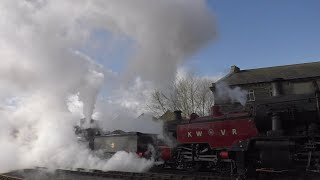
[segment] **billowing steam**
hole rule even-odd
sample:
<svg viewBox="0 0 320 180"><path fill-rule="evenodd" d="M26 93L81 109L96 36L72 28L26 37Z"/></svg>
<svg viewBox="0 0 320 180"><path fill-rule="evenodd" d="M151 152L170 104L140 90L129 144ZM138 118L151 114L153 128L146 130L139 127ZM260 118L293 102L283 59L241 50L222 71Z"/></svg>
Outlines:
<svg viewBox="0 0 320 180"><path fill-rule="evenodd" d="M133 13L127 13L128 16L124 18L133 23L133 27L129 28L125 26L120 25L120 28L136 41L139 48L133 57L133 61L129 62L129 75L141 75L143 80L154 80L159 83L166 81L173 80L178 66L186 60L187 56L192 54L208 42L215 36L215 32L212 15L205 6L204 1L182 0L173 1L169 0L160 1L156 0L143 0L141 1L130 1L128 10ZM118 1L118 4L124 4ZM132 32L131 28L135 29Z"/></svg>
<svg viewBox="0 0 320 180"><path fill-rule="evenodd" d="M246 104L247 100L247 92L246 90L242 90L240 87L236 87L232 88L228 86L225 82L220 82L216 84L216 89L215 100L228 101L229 99L232 103L237 102L238 102L243 106Z"/></svg>
<svg viewBox="0 0 320 180"><path fill-rule="evenodd" d="M83 113L85 117L87 123L91 121L93 113L97 96L99 91L101 87L103 82L104 76L103 74L92 70L85 78L85 82L83 83L87 85L87 86L80 89L80 98L83 103ZM85 125L88 126L88 124Z"/></svg>
<svg viewBox="0 0 320 180"><path fill-rule="evenodd" d="M79 94L80 99L83 103L83 113L87 120L91 119L99 92L108 97L115 97L113 92L100 92L100 88L108 85L108 79L115 79L114 89L121 89L120 84L127 84L117 81L126 80L133 83L136 78L153 81L159 84L173 78L178 65L213 38L215 33L211 14L202 0L120 0L67 0L1 0L0 5L0 107L0 172L35 166L45 166L53 168L72 168L76 167L93 168L107 170L116 168L118 170L143 171L152 165L152 161L138 159L134 154L120 153L108 161L97 158L84 146L78 143L73 128L79 121L79 115L70 113L67 107L67 100L70 95ZM109 36L121 37L129 40L132 44L133 53L127 61L126 71L123 77L116 75L107 67L103 67L84 53L86 48L95 46L96 41L102 41L95 36L98 31L103 31ZM118 102L113 98L106 98L104 104L111 103L115 113L127 103ZM105 61L116 61L105 56ZM138 92L134 92L131 96L142 97L142 95L136 96ZM112 119L106 118L99 120L109 121ZM99 44L106 44L111 42L99 42ZM126 106L126 110L130 111L130 106ZM128 160L123 164L124 159Z"/></svg>

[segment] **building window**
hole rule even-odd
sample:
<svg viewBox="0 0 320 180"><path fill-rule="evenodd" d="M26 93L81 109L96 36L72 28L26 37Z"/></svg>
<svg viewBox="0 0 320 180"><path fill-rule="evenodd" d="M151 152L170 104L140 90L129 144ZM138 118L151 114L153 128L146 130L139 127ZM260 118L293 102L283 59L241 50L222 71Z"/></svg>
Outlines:
<svg viewBox="0 0 320 180"><path fill-rule="evenodd" d="M271 88L269 88L269 95L272 96L273 96L273 89Z"/></svg>
<svg viewBox="0 0 320 180"><path fill-rule="evenodd" d="M254 90L249 90L248 93L248 101L255 101L255 99Z"/></svg>

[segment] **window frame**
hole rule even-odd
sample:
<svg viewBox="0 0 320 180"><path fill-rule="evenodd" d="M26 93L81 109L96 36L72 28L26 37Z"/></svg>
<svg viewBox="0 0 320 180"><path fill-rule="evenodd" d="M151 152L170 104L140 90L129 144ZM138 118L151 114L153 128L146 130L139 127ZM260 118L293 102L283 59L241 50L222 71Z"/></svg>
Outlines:
<svg viewBox="0 0 320 180"><path fill-rule="evenodd" d="M251 90L248 90L248 94L247 99L249 102L254 102L256 98L255 97L255 93L253 89L249 89Z"/></svg>
<svg viewBox="0 0 320 180"><path fill-rule="evenodd" d="M272 97L273 97L273 88L271 86L269 89L269 96Z"/></svg>

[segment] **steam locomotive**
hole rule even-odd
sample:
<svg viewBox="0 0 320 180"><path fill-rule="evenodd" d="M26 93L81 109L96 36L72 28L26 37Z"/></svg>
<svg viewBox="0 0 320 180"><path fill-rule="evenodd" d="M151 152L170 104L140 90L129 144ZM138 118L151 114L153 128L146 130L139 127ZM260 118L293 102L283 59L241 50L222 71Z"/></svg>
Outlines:
<svg viewBox="0 0 320 180"><path fill-rule="evenodd" d="M318 88L313 94L303 94L285 95L281 93L281 82L275 80L272 84L272 96L263 100L257 100L244 106L232 103L222 103L214 105L211 109L211 114L207 116L201 117L194 113L190 115L188 119L182 118L181 111L175 111L175 120L166 122L164 126L165 133L176 141L176 146L172 147L157 143L157 138L153 135L143 134L139 133L120 135L110 135L102 137L88 138L93 149L103 149L107 143L114 150L113 143L119 144L118 138L126 139L130 136L134 135L134 146L132 151L144 154L149 154L148 144L152 144L155 148L153 151L153 156L164 161L162 167L167 168L188 170L195 171L208 171L218 174L247 177L245 176L254 177L260 173L274 173L295 171L296 172L305 172L320 173L320 92ZM120 150L126 150L125 147ZM146 139L146 141L138 139Z"/></svg>
<svg viewBox="0 0 320 180"><path fill-rule="evenodd" d="M104 132L97 128L90 128L82 129L79 127L75 127L80 143L84 143L93 151L94 151L97 156L103 159L108 159L112 157L116 152L120 151L124 151L134 153L136 153L139 157L149 159L152 157L159 156L154 147L161 147L161 143L164 143L159 139L158 139L156 134L145 133L137 132L127 132L120 130L116 130L112 132ZM90 121L94 123L94 120Z"/></svg>
<svg viewBox="0 0 320 180"><path fill-rule="evenodd" d="M165 128L170 135L176 138L178 145L173 148L162 148L162 156L166 167L196 171L202 170L206 170L220 174L226 174L240 176L249 176L253 177L262 172L273 173L294 171L315 172L320 172L320 112L319 108L320 100L320 91L318 90L313 94L289 95L282 95L279 82L275 81L272 85L273 91L273 96L262 101L256 101L247 106L241 107L241 104L237 108L233 103L216 105L212 107L210 116L200 117L194 113L187 119L181 118L181 111L175 111L175 120L166 124Z"/></svg>

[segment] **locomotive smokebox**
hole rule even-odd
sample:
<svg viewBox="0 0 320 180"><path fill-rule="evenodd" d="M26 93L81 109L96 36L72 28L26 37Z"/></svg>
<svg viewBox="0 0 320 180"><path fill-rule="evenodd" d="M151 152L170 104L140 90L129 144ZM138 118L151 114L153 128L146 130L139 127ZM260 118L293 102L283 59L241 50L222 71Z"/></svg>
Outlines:
<svg viewBox="0 0 320 180"><path fill-rule="evenodd" d="M182 111L178 110L174 111L175 116L175 120L179 120L177 121L182 120Z"/></svg>
<svg viewBox="0 0 320 180"><path fill-rule="evenodd" d="M257 141L255 144L255 148L259 149L260 153L260 165L266 168L271 168L273 167L278 169L289 168L292 164L293 160L290 151L296 147L296 146L295 142L286 140L281 140L277 141L273 140L274 141L267 141L263 140L261 141Z"/></svg>

